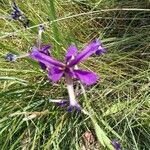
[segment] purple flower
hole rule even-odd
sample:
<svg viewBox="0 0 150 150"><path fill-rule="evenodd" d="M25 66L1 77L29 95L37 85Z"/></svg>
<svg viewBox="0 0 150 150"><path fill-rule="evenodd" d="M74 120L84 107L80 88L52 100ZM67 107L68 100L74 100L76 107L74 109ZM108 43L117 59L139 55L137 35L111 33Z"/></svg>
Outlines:
<svg viewBox="0 0 150 150"><path fill-rule="evenodd" d="M82 70L76 68L76 65L90 56L96 52L100 44L97 40L96 40L87 45L78 55L77 52L77 48L73 45L72 45L69 47L65 57L65 63L63 63L41 52L35 47L33 47L32 52L31 50L30 56L34 59L46 65L48 69L48 76L51 80L55 82L59 80L62 76L67 74L70 77L76 78L87 85L91 85L95 83L98 79L98 77L94 72Z"/></svg>
<svg viewBox="0 0 150 150"><path fill-rule="evenodd" d="M113 140L112 143L113 147L114 145L115 150L121 150L121 148L120 144L117 140Z"/></svg>
<svg viewBox="0 0 150 150"><path fill-rule="evenodd" d="M21 15L22 17L22 13L18 6L17 7L15 0L12 4L13 12L12 11L11 16L14 20L18 20Z"/></svg>
<svg viewBox="0 0 150 150"><path fill-rule="evenodd" d="M18 59L28 57L29 55L29 53L28 53L21 55L16 55L11 53L7 53L9 54L6 54L5 59L7 61L14 62Z"/></svg>
<svg viewBox="0 0 150 150"><path fill-rule="evenodd" d="M25 16L16 4L16 3L14 0L12 4L13 12L11 14L11 18L15 20L17 20L22 23L25 28L28 26L29 22L28 18Z"/></svg>
<svg viewBox="0 0 150 150"><path fill-rule="evenodd" d="M9 53L5 56L5 60L8 61L12 62L16 61L17 57L15 54Z"/></svg>
<svg viewBox="0 0 150 150"><path fill-rule="evenodd" d="M80 110L81 108L80 106L75 99L75 96L73 86L73 80L71 79L75 78L79 79L81 82L87 84L85 85L90 85L95 84L99 77L93 72L79 69L78 70L77 64L81 62L86 59L97 51L100 45L100 44L99 40L95 40L88 44L78 55L76 46L72 45L68 48L65 58L65 63L63 63L50 56L39 51L38 48L34 47L33 48L30 54L31 57L36 60L43 64L47 67L48 71L48 78L55 82L59 80L61 77L65 76L68 92L69 93L70 105L68 109L68 111L72 111L73 108Z"/></svg>

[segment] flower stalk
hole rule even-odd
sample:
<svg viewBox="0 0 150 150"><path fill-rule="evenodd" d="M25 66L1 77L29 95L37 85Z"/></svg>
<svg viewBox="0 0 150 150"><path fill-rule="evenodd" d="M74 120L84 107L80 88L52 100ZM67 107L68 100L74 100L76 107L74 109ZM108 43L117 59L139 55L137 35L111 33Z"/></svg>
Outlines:
<svg viewBox="0 0 150 150"><path fill-rule="evenodd" d="M24 58L29 56L29 53L25 53L27 54L24 54L16 56L16 59Z"/></svg>
<svg viewBox="0 0 150 150"><path fill-rule="evenodd" d="M77 101L76 102L76 98L73 85L73 79L67 74L65 74L66 83L69 97L70 102L70 106L68 107L68 111L72 111L73 108L77 109L79 112L81 109L81 108Z"/></svg>
<svg viewBox="0 0 150 150"><path fill-rule="evenodd" d="M44 26L42 25L40 25L39 28L38 32L37 45L38 48L41 49L42 39L41 41L42 37L42 34L44 30Z"/></svg>

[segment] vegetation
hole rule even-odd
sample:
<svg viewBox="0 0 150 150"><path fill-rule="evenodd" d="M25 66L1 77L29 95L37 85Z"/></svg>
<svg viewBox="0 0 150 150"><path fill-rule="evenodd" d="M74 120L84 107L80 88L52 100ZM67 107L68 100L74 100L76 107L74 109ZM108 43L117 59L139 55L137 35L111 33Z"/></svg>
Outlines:
<svg viewBox="0 0 150 150"><path fill-rule="evenodd" d="M30 20L28 27L24 28L21 22L9 18L12 11L11 5L11 1L0 0L0 11L1 15L0 26L1 30L0 35L1 44L0 57L0 139L0 149L3 150L29 149L33 150L50 149L62 150L97 149L101 150L112 149L111 141L115 139L120 143L123 150L148 150L150 146L150 55L150 2L147 0L138 1L138 0L131 1L103 0L56 0L52 1L48 0L36 0L16 1L18 6ZM42 71L37 63L29 58L20 59L15 62L7 62L4 58L7 53L22 54L29 52L36 42L39 24L45 24L45 30L42 39L42 43L50 43L53 47L51 54L61 60L69 44L75 43L80 50L89 42L93 39L100 38L103 44L107 49L107 53L101 56L95 56L91 57L81 65L83 68L97 72L101 78L95 86L85 87L86 92L79 96L78 100L83 108L89 113L87 114L74 112L70 113L66 111L66 108L61 107L49 102L49 99L57 99L68 98L66 87L63 80L55 84L48 80L46 73ZM88 141L84 136L87 132L93 137L93 141Z"/></svg>

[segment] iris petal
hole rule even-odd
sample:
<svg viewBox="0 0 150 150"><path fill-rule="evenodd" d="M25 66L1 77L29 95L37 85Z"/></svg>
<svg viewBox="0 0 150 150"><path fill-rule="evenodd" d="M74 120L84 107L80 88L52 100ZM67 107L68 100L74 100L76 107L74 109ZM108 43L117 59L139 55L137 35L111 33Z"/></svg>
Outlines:
<svg viewBox="0 0 150 150"><path fill-rule="evenodd" d="M64 64L62 62L58 61L51 57L46 55L47 54L44 54L38 51L39 50L35 47L33 47L31 53L30 54L31 58L45 64L47 67L55 66L60 67L64 67Z"/></svg>
<svg viewBox="0 0 150 150"><path fill-rule="evenodd" d="M48 75L49 79L50 79L55 82L57 81L63 76L64 72L65 71L58 69L60 68L55 67L51 67L48 72Z"/></svg>
<svg viewBox="0 0 150 150"><path fill-rule="evenodd" d="M100 43L98 39L95 40L86 46L83 50L84 51L82 51L77 55L75 59L70 62L69 67L71 67L75 65L84 60L93 54L97 51L99 46L100 46Z"/></svg>
<svg viewBox="0 0 150 150"><path fill-rule="evenodd" d="M73 58L73 56L74 58L77 53L77 47L74 45L70 45L68 49L65 57L67 63L69 61Z"/></svg>
<svg viewBox="0 0 150 150"><path fill-rule="evenodd" d="M75 75L80 81L81 79L81 82L85 83L87 85L91 85L95 83L96 83L96 82L99 78L94 72L81 70L74 70Z"/></svg>
<svg viewBox="0 0 150 150"><path fill-rule="evenodd" d="M42 47L40 51L40 52L44 52L42 53L46 54L50 56L49 49L52 47L49 45L46 45L42 46Z"/></svg>

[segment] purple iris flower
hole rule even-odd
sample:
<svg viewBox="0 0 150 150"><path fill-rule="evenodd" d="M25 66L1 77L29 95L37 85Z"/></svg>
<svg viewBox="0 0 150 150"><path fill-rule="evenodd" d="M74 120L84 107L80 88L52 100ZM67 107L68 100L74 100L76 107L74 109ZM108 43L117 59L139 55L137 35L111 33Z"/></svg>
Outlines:
<svg viewBox="0 0 150 150"><path fill-rule="evenodd" d="M97 82L98 77L94 72L77 69L76 68L75 66L79 63L87 58L96 52L100 44L98 41L94 41L87 45L78 55L77 52L77 48L73 45L72 45L69 47L65 57L65 63L63 63L44 53L39 51L36 47L33 47L32 52L31 50L30 56L34 59L46 65L48 69L48 75L51 80L55 82L59 80L63 75L67 75L70 77L76 78L80 80L87 85L91 85Z"/></svg>
<svg viewBox="0 0 150 150"><path fill-rule="evenodd" d="M12 4L13 12L11 14L11 18L15 20L17 20L22 23L25 28L28 26L29 22L28 18L24 15L22 11L20 10L15 1L13 1Z"/></svg>
<svg viewBox="0 0 150 150"><path fill-rule="evenodd" d="M78 70L77 64L78 64L96 52L101 44L97 39L88 44L78 55L76 46L72 45L68 48L65 58L65 63L63 63L57 60L52 57L45 54L41 52L35 47L34 46L30 54L31 58L32 58L40 62L41 63L45 64L48 70L48 78L55 82L59 80L60 78L64 76L66 80L67 87L69 95L70 103L70 107L69 105L68 111L72 111L73 108L75 108L78 110L82 109L80 107L80 106L75 99L75 95L73 87L73 80L71 79L75 78L79 79L81 82L87 84L85 85L90 85L95 84L99 77L93 72L79 69Z"/></svg>
<svg viewBox="0 0 150 150"><path fill-rule="evenodd" d="M12 3L13 13L12 11L11 16L14 20L18 20L21 15L22 17L22 13L18 6L17 6L15 1L13 2Z"/></svg>
<svg viewBox="0 0 150 150"><path fill-rule="evenodd" d="M115 150L121 150L121 146L119 142L117 140L113 140L112 143L113 147L114 145Z"/></svg>
<svg viewBox="0 0 150 150"><path fill-rule="evenodd" d="M17 57L15 54L9 53L5 56L5 60L7 61L11 61L12 62L16 61Z"/></svg>

